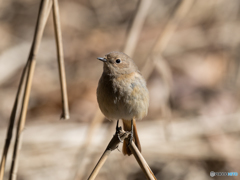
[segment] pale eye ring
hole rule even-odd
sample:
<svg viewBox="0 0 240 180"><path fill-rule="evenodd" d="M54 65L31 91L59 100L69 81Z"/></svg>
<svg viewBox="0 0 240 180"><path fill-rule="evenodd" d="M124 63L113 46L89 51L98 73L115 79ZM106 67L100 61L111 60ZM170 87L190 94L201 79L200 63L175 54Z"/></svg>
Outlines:
<svg viewBox="0 0 240 180"><path fill-rule="evenodd" d="M119 63L117 64L121 63L121 60L120 59L116 59L116 63Z"/></svg>

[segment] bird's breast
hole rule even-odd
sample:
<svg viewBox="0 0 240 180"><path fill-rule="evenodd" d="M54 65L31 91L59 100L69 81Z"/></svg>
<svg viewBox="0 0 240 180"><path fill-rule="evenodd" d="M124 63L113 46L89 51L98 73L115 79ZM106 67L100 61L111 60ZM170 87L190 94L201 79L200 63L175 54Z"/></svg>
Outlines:
<svg viewBox="0 0 240 180"><path fill-rule="evenodd" d="M137 118L141 119L147 114L149 103L149 96L145 81L139 73L133 72L133 73L121 75L116 77L109 76L103 73L102 77L99 81L97 92L97 97L100 109L107 118L112 119L128 119Z"/></svg>

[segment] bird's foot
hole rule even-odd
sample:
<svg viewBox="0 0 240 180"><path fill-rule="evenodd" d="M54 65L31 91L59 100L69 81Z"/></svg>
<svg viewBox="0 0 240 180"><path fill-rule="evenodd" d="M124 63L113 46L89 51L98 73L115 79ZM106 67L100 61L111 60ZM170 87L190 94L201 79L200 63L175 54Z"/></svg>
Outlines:
<svg viewBox="0 0 240 180"><path fill-rule="evenodd" d="M129 140L129 144L131 144L133 140L133 120L131 120L131 132Z"/></svg>
<svg viewBox="0 0 240 180"><path fill-rule="evenodd" d="M115 134L119 134L122 129L121 125L119 128L119 120L117 120L116 129L116 130Z"/></svg>
<svg viewBox="0 0 240 180"><path fill-rule="evenodd" d="M121 130L122 130L122 129L121 125L119 128L119 120L117 120L116 130L115 135L117 135L120 142L123 142L120 137L119 135Z"/></svg>
<svg viewBox="0 0 240 180"><path fill-rule="evenodd" d="M129 146L131 144L134 138L133 135L133 133L131 131L128 143Z"/></svg>

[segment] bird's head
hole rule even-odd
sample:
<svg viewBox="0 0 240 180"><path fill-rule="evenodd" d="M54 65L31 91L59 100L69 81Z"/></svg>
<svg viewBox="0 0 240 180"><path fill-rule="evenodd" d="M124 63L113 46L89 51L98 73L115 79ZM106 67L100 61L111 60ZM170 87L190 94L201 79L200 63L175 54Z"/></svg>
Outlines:
<svg viewBox="0 0 240 180"><path fill-rule="evenodd" d="M104 73L111 74L109 75L114 75L129 74L133 72L138 71L138 70L135 64L131 58L127 55L125 53L119 52L110 52L103 57L99 57L96 59L103 61L104 63Z"/></svg>

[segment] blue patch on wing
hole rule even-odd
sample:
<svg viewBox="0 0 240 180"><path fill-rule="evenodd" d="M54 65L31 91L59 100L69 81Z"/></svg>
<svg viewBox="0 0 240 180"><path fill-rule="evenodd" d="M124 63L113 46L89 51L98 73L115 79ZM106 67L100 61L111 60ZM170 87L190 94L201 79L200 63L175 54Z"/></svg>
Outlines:
<svg viewBox="0 0 240 180"><path fill-rule="evenodd" d="M131 83L130 87L131 87L133 90L136 85L135 83L134 83L135 82Z"/></svg>

